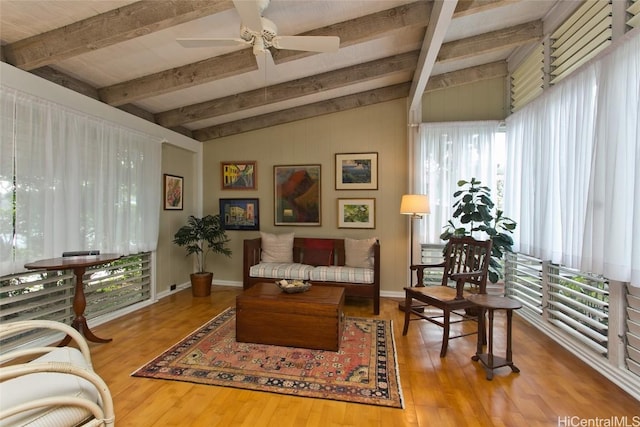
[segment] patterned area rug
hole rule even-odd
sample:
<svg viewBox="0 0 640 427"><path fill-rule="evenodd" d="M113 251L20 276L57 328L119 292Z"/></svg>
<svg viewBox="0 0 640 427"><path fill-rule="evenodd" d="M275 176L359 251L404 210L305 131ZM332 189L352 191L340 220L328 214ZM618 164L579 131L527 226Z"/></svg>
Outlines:
<svg viewBox="0 0 640 427"><path fill-rule="evenodd" d="M235 308L229 308L141 368L134 372L131 376L181 381L254 390L399 408L403 406L391 321L374 319L346 317L341 349L337 352L235 342Z"/></svg>

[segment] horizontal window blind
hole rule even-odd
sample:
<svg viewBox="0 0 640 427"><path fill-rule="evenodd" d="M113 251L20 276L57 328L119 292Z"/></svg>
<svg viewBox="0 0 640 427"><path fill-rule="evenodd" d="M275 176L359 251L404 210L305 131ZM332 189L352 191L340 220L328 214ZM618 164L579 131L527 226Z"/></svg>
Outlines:
<svg viewBox="0 0 640 427"><path fill-rule="evenodd" d="M627 21L627 25L634 28L640 27L640 0L630 0L630 5L627 10L629 17Z"/></svg>
<svg viewBox="0 0 640 427"><path fill-rule="evenodd" d="M598 276L582 273L576 270L552 264L549 269L549 285L548 314L551 322L582 342L601 354L606 355L608 347L609 297L609 289L607 280Z"/></svg>
<svg viewBox="0 0 640 427"><path fill-rule="evenodd" d="M574 14L555 31L551 34L551 84L556 83L568 75L584 63L596 55L611 43L612 31L612 5L610 1L593 0L585 2Z"/></svg>
<svg viewBox="0 0 640 427"><path fill-rule="evenodd" d="M432 244L421 244L421 264L435 264L442 263L444 260L443 253L444 245ZM432 268L424 270L423 285L428 286L441 285L442 281L443 268Z"/></svg>
<svg viewBox="0 0 640 427"><path fill-rule="evenodd" d="M626 321L627 327L626 339L627 347L627 355L626 362L629 370L640 377L640 288L636 287L627 286L628 291L627 298L627 317Z"/></svg>
<svg viewBox="0 0 640 427"><path fill-rule="evenodd" d="M508 296L521 302L524 310L528 310L538 315L542 314L543 289L542 276L543 263L538 259L519 253L507 253L505 264L505 283L509 283L505 291Z"/></svg>
<svg viewBox="0 0 640 427"><path fill-rule="evenodd" d="M544 80L544 46L540 43L527 57L518 68L511 73L511 110L514 112L538 96L543 92Z"/></svg>
<svg viewBox="0 0 640 427"><path fill-rule="evenodd" d="M63 271L33 271L0 277L0 322L36 319L52 320L70 324L74 317L73 304L75 277L72 270ZM86 301L85 318L92 319L104 314L150 299L151 295L151 279L150 252L121 258L111 263L87 269L83 279Z"/></svg>

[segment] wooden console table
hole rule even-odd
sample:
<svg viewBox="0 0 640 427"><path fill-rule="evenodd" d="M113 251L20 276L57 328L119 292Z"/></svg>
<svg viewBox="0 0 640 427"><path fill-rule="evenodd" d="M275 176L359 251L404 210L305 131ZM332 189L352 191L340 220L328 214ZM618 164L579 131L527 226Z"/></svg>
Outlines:
<svg viewBox="0 0 640 427"><path fill-rule="evenodd" d="M477 352L472 358L473 361L481 361L486 369L486 376L487 380L492 380L494 370L500 367L509 366L513 372L517 373L521 371L513 364L512 357L512 313L514 309L518 309L522 307L520 303L512 299L501 296L482 294L469 295L468 300L479 306L480 310L478 318L478 331ZM493 323L495 310L506 310L507 322L506 351L506 357L504 358L493 355ZM483 353L483 338L485 312L488 312L489 323L488 328L487 353Z"/></svg>
<svg viewBox="0 0 640 427"><path fill-rule="evenodd" d="M119 254L112 253L99 255L79 256L64 257L41 260L23 265L26 269L37 270L46 270L50 271L59 270L73 270L76 277L73 306L75 317L71 325L90 341L102 343L110 342L112 339L105 339L97 337L89 328L84 313L86 306L86 298L84 292L83 277L87 267L109 263L120 258ZM68 335L59 345L66 345L71 341Z"/></svg>

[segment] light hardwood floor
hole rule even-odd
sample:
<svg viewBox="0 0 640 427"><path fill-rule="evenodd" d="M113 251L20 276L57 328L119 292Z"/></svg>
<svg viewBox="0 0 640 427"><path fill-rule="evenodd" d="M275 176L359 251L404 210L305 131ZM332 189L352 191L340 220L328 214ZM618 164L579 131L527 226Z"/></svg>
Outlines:
<svg viewBox="0 0 640 427"><path fill-rule="evenodd" d="M627 422L640 421L640 403L518 317L514 315L514 362L522 372L514 375L509 368L498 369L492 381L486 381L484 369L470 359L475 352L475 336L451 340L446 358L439 358L440 329L424 321L412 322L407 337L402 336L403 316L394 300L382 299L380 318L393 319L395 338L405 409L396 409L211 386L131 377L131 373L226 308L234 305L240 288L214 286L211 297L193 298L189 290L178 292L146 308L93 329L100 336L114 338L109 344L90 344L95 368L108 384L115 400L116 426L297 426L564 426L588 424L569 424L569 417L575 417L572 422L627 416ZM347 299L345 310L348 316L370 317L372 310L369 300ZM496 355L503 351L504 314L496 313Z"/></svg>

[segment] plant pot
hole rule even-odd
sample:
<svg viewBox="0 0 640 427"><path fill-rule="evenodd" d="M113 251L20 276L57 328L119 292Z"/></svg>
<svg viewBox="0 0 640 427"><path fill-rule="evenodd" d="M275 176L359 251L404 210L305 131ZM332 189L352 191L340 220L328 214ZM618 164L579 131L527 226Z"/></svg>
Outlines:
<svg viewBox="0 0 640 427"><path fill-rule="evenodd" d="M195 297L205 297L211 295L211 288L213 276L213 273L209 272L202 273L194 273L190 275L191 283L192 295Z"/></svg>

